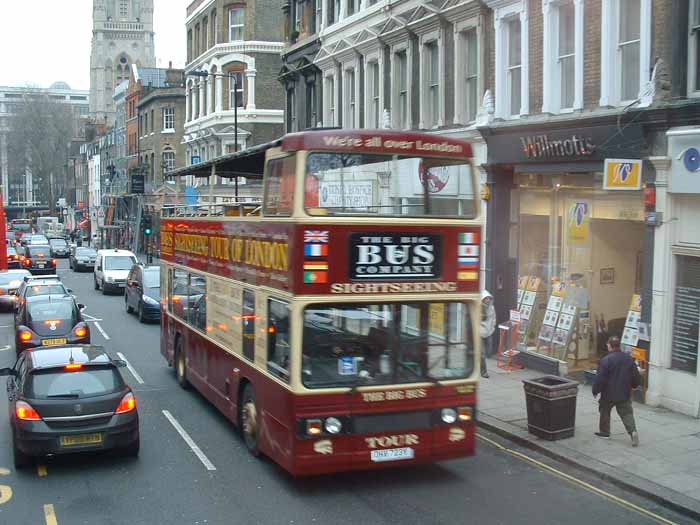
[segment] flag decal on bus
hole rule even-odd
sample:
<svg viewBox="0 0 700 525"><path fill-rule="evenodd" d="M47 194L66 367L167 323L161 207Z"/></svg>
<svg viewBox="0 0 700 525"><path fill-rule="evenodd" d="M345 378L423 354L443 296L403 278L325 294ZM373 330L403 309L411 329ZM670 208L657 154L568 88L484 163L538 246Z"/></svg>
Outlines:
<svg viewBox="0 0 700 525"><path fill-rule="evenodd" d="M303 266L304 271L303 280L304 284L324 284L328 283L328 270L329 268L327 260L328 254L329 230L304 230L304 256L305 258Z"/></svg>
<svg viewBox="0 0 700 525"><path fill-rule="evenodd" d="M461 232L458 237L457 264L457 280L463 281L470 280L479 280L479 275L480 261L479 257L480 253L480 237L478 232Z"/></svg>

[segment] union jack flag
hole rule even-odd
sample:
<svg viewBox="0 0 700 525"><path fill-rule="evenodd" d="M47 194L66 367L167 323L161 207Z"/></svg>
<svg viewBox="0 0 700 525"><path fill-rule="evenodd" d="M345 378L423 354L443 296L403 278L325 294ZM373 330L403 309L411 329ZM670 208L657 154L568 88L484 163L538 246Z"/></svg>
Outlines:
<svg viewBox="0 0 700 525"><path fill-rule="evenodd" d="M304 230L304 243L328 243L329 237L329 231L311 230Z"/></svg>

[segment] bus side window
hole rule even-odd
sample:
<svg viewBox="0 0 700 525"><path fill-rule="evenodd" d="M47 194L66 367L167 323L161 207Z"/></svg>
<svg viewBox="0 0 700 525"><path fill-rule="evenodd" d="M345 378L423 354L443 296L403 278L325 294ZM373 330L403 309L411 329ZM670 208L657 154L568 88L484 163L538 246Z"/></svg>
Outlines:
<svg viewBox="0 0 700 525"><path fill-rule="evenodd" d="M291 155L283 158L273 159L268 162L264 185L264 215L269 216L289 216L292 214L293 204L294 184L296 165L296 155Z"/></svg>
<svg viewBox="0 0 700 525"><path fill-rule="evenodd" d="M171 275L171 285L169 288L169 309L171 313L183 319L186 319L186 305L188 294L188 273L185 271L177 269L173 269Z"/></svg>
<svg viewBox="0 0 700 525"><path fill-rule="evenodd" d="M188 323L193 327L206 332L206 303L207 299L206 280L203 276L193 273L189 275L188 312Z"/></svg>
<svg viewBox="0 0 700 525"><path fill-rule="evenodd" d="M254 360L255 342L255 296L253 292L249 290L243 290L242 328L242 349L244 357L252 361Z"/></svg>
<svg viewBox="0 0 700 525"><path fill-rule="evenodd" d="M289 312L288 303L273 299L268 299L268 306L267 351L268 371L280 378L288 382L290 376L289 372L290 356L290 345Z"/></svg>

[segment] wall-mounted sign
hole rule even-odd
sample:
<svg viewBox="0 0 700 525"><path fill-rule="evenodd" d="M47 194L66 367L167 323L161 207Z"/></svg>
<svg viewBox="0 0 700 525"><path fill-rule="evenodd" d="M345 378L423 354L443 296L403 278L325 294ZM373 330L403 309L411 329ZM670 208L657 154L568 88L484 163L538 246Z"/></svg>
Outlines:
<svg viewBox="0 0 700 525"><path fill-rule="evenodd" d="M642 160L614 159L605 159L603 189L608 190L640 190L642 179Z"/></svg>
<svg viewBox="0 0 700 525"><path fill-rule="evenodd" d="M441 277L441 236L434 234L408 233L383 234L372 233L351 233L350 238L350 260L349 277L353 280L393 280L435 279Z"/></svg>

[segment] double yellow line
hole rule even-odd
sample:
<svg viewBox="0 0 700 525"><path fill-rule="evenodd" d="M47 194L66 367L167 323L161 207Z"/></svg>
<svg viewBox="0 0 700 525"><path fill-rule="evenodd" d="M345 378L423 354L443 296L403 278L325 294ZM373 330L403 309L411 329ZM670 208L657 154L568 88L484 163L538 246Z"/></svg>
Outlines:
<svg viewBox="0 0 700 525"><path fill-rule="evenodd" d="M680 525L676 523L650 511L612 494L596 487L584 481L574 477L533 458L515 450L508 448L493 440L477 433L477 438L492 445L496 448L512 455L539 468L557 476L611 501L623 507L667 525Z"/></svg>

